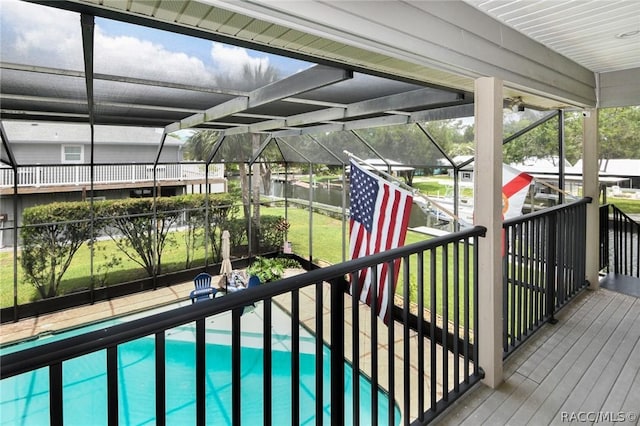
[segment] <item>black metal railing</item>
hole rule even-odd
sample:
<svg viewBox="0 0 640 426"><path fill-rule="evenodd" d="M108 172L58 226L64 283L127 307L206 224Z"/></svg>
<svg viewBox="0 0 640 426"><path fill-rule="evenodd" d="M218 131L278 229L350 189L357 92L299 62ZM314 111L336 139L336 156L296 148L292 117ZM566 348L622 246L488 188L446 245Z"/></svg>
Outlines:
<svg viewBox="0 0 640 426"><path fill-rule="evenodd" d="M561 205L504 222L503 257L503 350L505 358L535 331L548 321L554 322L554 313L588 284L585 277L586 236L586 205L592 201L589 197L573 203Z"/></svg>
<svg viewBox="0 0 640 426"><path fill-rule="evenodd" d="M640 240L638 236L640 233L640 224L617 207L611 203L611 213L610 217L608 206L605 212L607 218L606 229L611 231L611 246L607 252L612 258L609 265L609 272L617 274L635 277L640 277ZM608 231L606 241L609 242Z"/></svg>
<svg viewBox="0 0 640 426"><path fill-rule="evenodd" d="M599 207L599 271L609 271L611 264L610 254L611 242L609 215L609 204L604 204Z"/></svg>
<svg viewBox="0 0 640 426"><path fill-rule="evenodd" d="M248 407L261 411L261 424L275 424L275 404L287 398L291 424L298 424L313 411L317 424L322 424L324 413L329 413L331 424L424 424L431 420L483 377L478 362L477 240L487 230L481 226L475 228L298 275L243 291L32 348L0 357L0 385L22 374L33 374L39 369L47 370L48 423L59 426L73 414L83 400L65 397L65 385L79 357L98 352L105 353L102 361L91 366L105 371L105 390L91 389L94 398L106 400L105 423L112 424L125 423L126 396L121 381L126 372L119 352L125 344L142 341L152 347L153 368L137 386L150 394L146 404L137 404L136 409L148 409L156 425L168 424L167 393L172 391L167 364L169 344L176 330L195 323L187 343L196 349L180 355L181 362L194 365L195 380L192 386L180 389L180 395L194 401L194 423L200 425L223 420L211 418L210 375L223 360L212 358L209 351L213 331L229 336L229 386L226 395L231 394L227 424L240 425ZM387 286L386 295L393 302L391 327L384 325L373 310L360 303L356 295L348 295L348 282L366 269L376 280L377 266L387 264L390 283L397 270L402 297L394 296L392 286ZM247 326L253 327L250 337L260 342L262 371L261 386L243 390L244 368L242 341ZM286 338L290 352L288 385L276 384L274 341ZM311 387L301 387L301 376L312 373L316 398L312 408L303 412L301 394ZM306 350L315 355L312 371L301 359ZM290 329L289 336L275 338L275 328ZM351 373L351 391L345 393L346 373ZM359 379L364 374L371 387L367 393ZM310 330L314 343L310 345L301 335ZM259 305L252 314L245 314L246 306ZM29 404L25 403L20 415L28 415ZM396 260L401 260L401 269L394 269ZM13 404L22 396L12 395ZM378 302L375 295L371 301L374 307ZM284 317L278 313L283 310L290 315ZM326 325L327 314L330 319L328 331ZM279 386L288 387L286 393Z"/></svg>

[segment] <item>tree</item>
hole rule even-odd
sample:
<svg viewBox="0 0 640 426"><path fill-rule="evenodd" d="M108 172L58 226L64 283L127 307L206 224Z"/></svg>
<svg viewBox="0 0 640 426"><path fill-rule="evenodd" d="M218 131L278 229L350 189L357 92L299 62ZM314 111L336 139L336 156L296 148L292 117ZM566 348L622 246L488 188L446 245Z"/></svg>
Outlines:
<svg viewBox="0 0 640 426"><path fill-rule="evenodd" d="M161 198L156 198L156 215L152 214L153 208L153 199L149 198L114 200L103 201L95 203L96 212L104 221L103 229L111 238L124 255L144 268L150 277L161 273L161 261L164 248L171 240L168 234L170 229L181 214L181 210L176 209L171 197Z"/></svg>
<svg viewBox="0 0 640 426"><path fill-rule="evenodd" d="M640 107L635 106L620 108L608 108L599 110L599 133L600 159L629 158L640 158ZM551 119L542 125L528 132L505 146L504 154L505 162L518 162L527 157L559 157L558 146L558 123L556 119ZM582 126L583 120L582 114L575 112L566 112L564 126L565 133L564 142L565 157L572 165L581 157L583 140ZM540 116L533 113L525 114L518 120L511 120L505 121L505 134L512 134L537 120Z"/></svg>
<svg viewBox="0 0 640 426"><path fill-rule="evenodd" d="M640 158L640 106L632 106L623 108L608 108L599 110L599 128L600 158L606 159L623 158Z"/></svg>
<svg viewBox="0 0 640 426"><path fill-rule="evenodd" d="M559 160L560 156L558 138L558 118L555 117L532 129L515 139L506 144L503 149L504 163L516 163L521 162L527 158L535 157L540 158L548 158L554 160ZM539 119L541 116L533 111L527 111L516 119L507 119L504 123L504 130L505 138L527 127ZM573 152L574 149L565 145L565 151L568 147Z"/></svg>
<svg viewBox="0 0 640 426"><path fill-rule="evenodd" d="M66 203L54 203L27 208L23 213L23 226L20 231L23 244L21 260L26 280L36 288L41 298L53 297L57 295L62 278L69 266L75 254L82 244L91 239L90 202L68 202Z"/></svg>
<svg viewBox="0 0 640 426"><path fill-rule="evenodd" d="M254 200L249 200L248 170L247 169L248 163L259 150L261 143L261 134L250 134L250 141L251 153L249 158L239 163L239 169L243 199L243 205L248 228L250 218L249 209L249 203L252 201L253 209L253 225L256 232L252 232L252 246L257 247L260 222L260 188L261 182L270 180L271 169L269 163L265 162L255 162L252 167L253 185L252 191ZM253 65L245 64L240 75L227 74L218 78L218 84L222 87L231 87L250 90L265 86L275 81L279 78L279 71L273 66L264 62L259 62Z"/></svg>
<svg viewBox="0 0 640 426"><path fill-rule="evenodd" d="M194 132L189 136L185 144L185 157L187 160L200 161L207 161L214 146L219 137L220 132L213 130L203 130Z"/></svg>

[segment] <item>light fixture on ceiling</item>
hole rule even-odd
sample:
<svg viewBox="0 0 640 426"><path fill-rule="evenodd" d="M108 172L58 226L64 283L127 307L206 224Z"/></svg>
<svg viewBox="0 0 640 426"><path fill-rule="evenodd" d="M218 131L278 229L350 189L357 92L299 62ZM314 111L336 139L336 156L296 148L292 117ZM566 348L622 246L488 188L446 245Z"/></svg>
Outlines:
<svg viewBox="0 0 640 426"><path fill-rule="evenodd" d="M634 37L640 36L640 29L635 29L637 30L633 30L619 33L615 34L615 38L622 39L628 39Z"/></svg>
<svg viewBox="0 0 640 426"><path fill-rule="evenodd" d="M511 100L511 110L514 112L521 112L525 111L525 107L521 97L516 97Z"/></svg>

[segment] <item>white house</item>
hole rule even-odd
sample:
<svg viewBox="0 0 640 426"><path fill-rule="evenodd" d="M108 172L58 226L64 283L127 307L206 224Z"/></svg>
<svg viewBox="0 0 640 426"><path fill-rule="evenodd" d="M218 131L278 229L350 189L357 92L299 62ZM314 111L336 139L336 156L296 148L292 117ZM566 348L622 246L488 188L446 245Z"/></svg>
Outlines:
<svg viewBox="0 0 640 426"><path fill-rule="evenodd" d="M0 225L6 229L14 226L14 201L18 210L17 217L21 217L23 209L31 206L59 201L77 201L85 199L90 195L92 177L94 199L113 199L135 197L148 197L153 195L154 179L160 195L165 196L204 192L205 179L204 166L200 164L183 162L183 141L171 135L167 136L157 162L158 148L163 133L161 129L126 126L94 126L93 176L92 176L91 133L90 125L82 124L40 122L2 121L9 148L18 166L16 171L5 164L0 165ZM209 178L210 192L224 192L227 188L223 164L210 165ZM13 239L9 231L0 236L0 247L9 245Z"/></svg>

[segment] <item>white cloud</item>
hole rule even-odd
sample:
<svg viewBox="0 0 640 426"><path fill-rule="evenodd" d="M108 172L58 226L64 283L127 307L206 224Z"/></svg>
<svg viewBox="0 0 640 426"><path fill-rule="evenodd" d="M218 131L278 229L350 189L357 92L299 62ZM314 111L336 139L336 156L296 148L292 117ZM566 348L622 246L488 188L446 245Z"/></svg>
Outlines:
<svg viewBox="0 0 640 426"><path fill-rule="evenodd" d="M3 61L49 66L55 66L79 70L83 69L80 18L78 14L28 3L4 0L1 3L3 33L1 49Z"/></svg>
<svg viewBox="0 0 640 426"><path fill-rule="evenodd" d="M211 53L216 69L217 73L225 75L229 77L241 75L245 65L249 65L253 69L259 67L265 69L269 66L269 58L265 56L259 58L250 56L247 49L235 46L230 46L215 42L212 43Z"/></svg>
<svg viewBox="0 0 640 426"><path fill-rule="evenodd" d="M0 49L3 61L67 69L83 70L82 38L79 14L44 6L10 0L0 0L2 32L2 42ZM200 58L173 50L159 44L127 36L113 36L106 34L96 24L94 39L94 72L198 84L211 84L215 79Z"/></svg>
<svg viewBox="0 0 640 426"><path fill-rule="evenodd" d="M121 36L113 37L105 34L96 26L95 39L95 71L110 74L121 74L143 78L202 84L212 83L214 80L212 74L207 70L203 61L198 58L182 52L171 51L161 45L129 36Z"/></svg>

